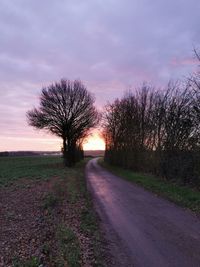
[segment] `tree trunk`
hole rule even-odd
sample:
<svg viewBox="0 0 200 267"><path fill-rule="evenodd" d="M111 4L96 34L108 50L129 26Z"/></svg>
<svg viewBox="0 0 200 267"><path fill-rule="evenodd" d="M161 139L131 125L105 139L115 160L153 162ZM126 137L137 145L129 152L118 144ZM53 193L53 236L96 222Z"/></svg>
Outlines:
<svg viewBox="0 0 200 267"><path fill-rule="evenodd" d="M64 137L63 138L63 147L62 152L63 150L63 155L64 165L68 167L73 167L77 161L78 161L84 158L83 151L76 147L76 143L71 141L68 139Z"/></svg>
<svg viewBox="0 0 200 267"><path fill-rule="evenodd" d="M76 154L76 144L72 143L69 143L68 148L68 163L69 165L67 166L71 167L75 165L76 161L75 152Z"/></svg>
<svg viewBox="0 0 200 267"><path fill-rule="evenodd" d="M67 138L63 137L63 148L62 153L63 151L63 157L64 165L67 166L68 166L67 152L67 148L66 139Z"/></svg>

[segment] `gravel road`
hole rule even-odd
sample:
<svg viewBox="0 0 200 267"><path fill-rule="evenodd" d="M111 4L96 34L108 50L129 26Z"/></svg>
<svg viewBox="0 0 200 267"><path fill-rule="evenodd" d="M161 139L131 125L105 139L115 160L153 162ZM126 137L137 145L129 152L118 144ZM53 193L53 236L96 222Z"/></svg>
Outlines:
<svg viewBox="0 0 200 267"><path fill-rule="evenodd" d="M93 195L95 205L99 214L103 228L110 246L111 253L113 254L113 266L117 267L122 266L126 267L130 266L141 267L200 267L200 220L192 213L172 203L153 194L134 184L124 180L112 174L98 165L97 159L93 159L87 164L86 171L88 186Z"/></svg>

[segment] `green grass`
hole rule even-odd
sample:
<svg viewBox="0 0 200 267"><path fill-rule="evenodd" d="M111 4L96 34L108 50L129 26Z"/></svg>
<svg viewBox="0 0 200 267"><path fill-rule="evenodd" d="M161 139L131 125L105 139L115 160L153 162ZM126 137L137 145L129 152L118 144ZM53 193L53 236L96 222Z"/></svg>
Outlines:
<svg viewBox="0 0 200 267"><path fill-rule="evenodd" d="M36 257L32 257L28 260L23 261L17 258L14 258L12 264L13 267L36 267L40 266L40 263L38 258Z"/></svg>
<svg viewBox="0 0 200 267"><path fill-rule="evenodd" d="M93 204L91 196L87 189L87 186L85 178L84 170L85 164L92 158L88 158L83 161L77 164L75 171L71 173L70 177L66 180L68 200L72 206L76 206L76 203L81 203L82 209L78 210L77 211L79 217L80 223L80 229L82 234L90 237L91 246L93 250L95 260L92 266L101 267L105 266L104 261L102 258L102 252L101 248L102 244L102 237L99 228L98 220L93 208ZM75 252L70 256L69 254L67 258L72 257L72 259L66 263L71 267L80 265L73 265L73 256ZM79 175L76 175L78 171Z"/></svg>
<svg viewBox="0 0 200 267"><path fill-rule="evenodd" d="M62 157L51 157L45 156L47 157L4 157L0 158L0 187L9 185L18 180L24 178L28 179L41 180L46 180L53 177L60 176L65 177L65 175L69 175L73 170L63 167Z"/></svg>
<svg viewBox="0 0 200 267"><path fill-rule="evenodd" d="M173 182L167 181L157 177L150 175L143 174L139 173L136 173L130 170L124 169L114 166L112 166L108 164L101 159L100 158L99 162L101 166L107 169L113 173L129 181L136 183L141 186L151 191L172 201L197 213L200 213L200 192L194 189L184 186L179 185Z"/></svg>
<svg viewBox="0 0 200 267"><path fill-rule="evenodd" d="M77 267L81 266L80 263L81 256L80 251L80 247L78 239L73 231L69 228L64 225L60 225L60 226L57 232L57 237L59 241L62 253L63 260L67 262L68 266L73 267Z"/></svg>
<svg viewBox="0 0 200 267"><path fill-rule="evenodd" d="M44 197L43 201L43 205L42 205L44 209L50 209L55 208L59 201L58 197L54 194L53 193L49 193Z"/></svg>
<svg viewBox="0 0 200 267"><path fill-rule="evenodd" d="M83 210L82 209L81 216L81 226L80 224L82 232L86 233L95 232L98 228L96 220L92 209L89 209L89 206L87 209Z"/></svg>

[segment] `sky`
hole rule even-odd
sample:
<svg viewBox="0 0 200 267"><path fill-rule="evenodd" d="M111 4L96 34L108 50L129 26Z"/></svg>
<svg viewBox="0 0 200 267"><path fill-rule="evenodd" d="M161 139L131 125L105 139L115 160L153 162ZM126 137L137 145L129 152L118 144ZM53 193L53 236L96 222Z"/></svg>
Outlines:
<svg viewBox="0 0 200 267"><path fill-rule="evenodd" d="M194 57L193 48L200 46L200 29L199 24L200 0L195 0L87 0L0 0L0 151L11 150L60 150L61 140L42 131L36 131L27 125L26 112L39 104L40 89L61 78L76 79L81 79L91 93L95 95L97 108L101 109L108 101L112 102L116 98L122 96L126 90L137 88L145 81L155 86L164 87L169 80L183 79L196 68L196 62ZM104 149L104 144L96 130L94 134L84 145L84 149Z"/></svg>

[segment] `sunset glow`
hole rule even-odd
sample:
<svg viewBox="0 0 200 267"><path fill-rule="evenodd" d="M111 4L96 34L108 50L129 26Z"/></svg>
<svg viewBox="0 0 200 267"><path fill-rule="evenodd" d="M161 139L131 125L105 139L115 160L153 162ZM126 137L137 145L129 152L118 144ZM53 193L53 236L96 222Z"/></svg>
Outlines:
<svg viewBox="0 0 200 267"><path fill-rule="evenodd" d="M84 150L105 150L105 143L103 139L99 136L100 135L96 133L94 134L90 137L88 139L83 146Z"/></svg>
<svg viewBox="0 0 200 267"><path fill-rule="evenodd" d="M182 1L154 1L148 6L146 0L136 1L108 1L105 6L105 1L24 1L10 1L2 0L0 4L0 34L1 38L0 57L0 151L27 150L60 150L63 141L53 136L35 131L27 124L26 112L39 104L39 97L42 88L62 78L66 78L71 80L80 79L95 98L95 105L101 112L108 101L111 102L120 97L128 90L136 88L146 81L154 86L164 87L169 81L178 79L195 70L195 63L193 49L193 45L199 47L199 4L198 0ZM84 149L104 149L104 142L100 137L95 135L84 144ZM190 7L196 6L188 19Z"/></svg>
<svg viewBox="0 0 200 267"><path fill-rule="evenodd" d="M35 133L35 136L27 138L25 137L1 137L0 147L0 151L60 151L61 149L62 144L62 140L58 138L40 133ZM103 150L105 149L105 145L104 141L100 136L99 134L95 132L95 133L90 136L85 142L83 146L84 150Z"/></svg>

